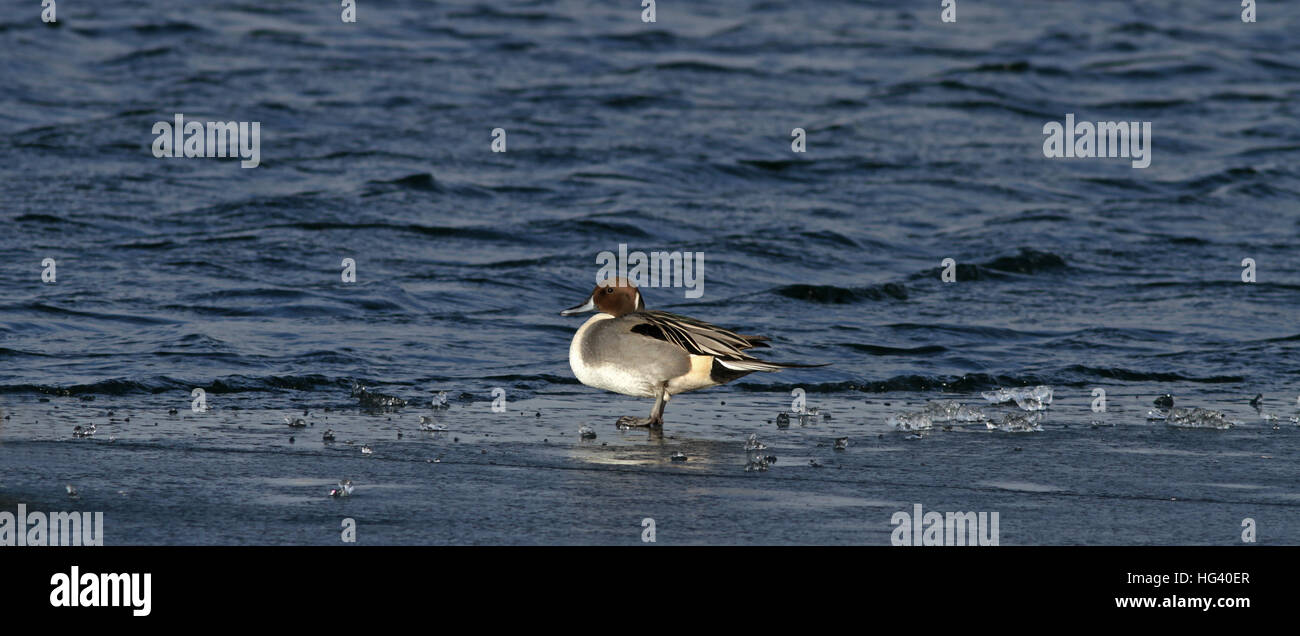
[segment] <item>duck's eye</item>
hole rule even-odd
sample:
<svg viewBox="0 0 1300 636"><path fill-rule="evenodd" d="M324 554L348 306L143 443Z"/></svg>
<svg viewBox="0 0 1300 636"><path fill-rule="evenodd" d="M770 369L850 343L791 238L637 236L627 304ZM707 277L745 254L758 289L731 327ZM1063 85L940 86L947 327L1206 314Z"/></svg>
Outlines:
<svg viewBox="0 0 1300 636"><path fill-rule="evenodd" d="M611 287L607 287L604 291L604 293L609 294L613 294L615 290Z"/></svg>

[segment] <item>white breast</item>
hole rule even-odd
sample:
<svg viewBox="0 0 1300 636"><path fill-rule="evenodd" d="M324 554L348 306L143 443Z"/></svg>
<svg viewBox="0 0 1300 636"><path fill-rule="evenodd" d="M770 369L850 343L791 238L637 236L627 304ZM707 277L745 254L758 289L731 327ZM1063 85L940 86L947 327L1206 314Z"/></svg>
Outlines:
<svg viewBox="0 0 1300 636"><path fill-rule="evenodd" d="M598 360L588 360L582 355L584 342L592 327L601 321L614 318L610 314L597 313L585 322L576 333L571 343L569 357L571 368L576 378L585 385L626 395L641 397L654 397L653 384L645 378L629 363L620 364L613 360L602 362Z"/></svg>

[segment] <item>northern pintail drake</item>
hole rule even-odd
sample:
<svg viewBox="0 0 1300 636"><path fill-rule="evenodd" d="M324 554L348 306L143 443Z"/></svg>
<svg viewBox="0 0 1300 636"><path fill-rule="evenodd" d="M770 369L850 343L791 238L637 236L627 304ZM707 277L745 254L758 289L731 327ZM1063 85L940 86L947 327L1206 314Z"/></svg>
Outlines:
<svg viewBox="0 0 1300 636"><path fill-rule="evenodd" d="M766 337L742 335L699 320L666 312L647 310L639 291L625 279L617 278L598 284L587 301L561 312L565 316L597 312L580 327L571 342L569 360L575 376L585 385L635 397L653 397L656 401L647 418L619 417L618 425L662 427L665 405L672 395L723 384L757 371L772 372L787 368L801 368L823 366L764 361L747 354L745 349L769 347Z"/></svg>

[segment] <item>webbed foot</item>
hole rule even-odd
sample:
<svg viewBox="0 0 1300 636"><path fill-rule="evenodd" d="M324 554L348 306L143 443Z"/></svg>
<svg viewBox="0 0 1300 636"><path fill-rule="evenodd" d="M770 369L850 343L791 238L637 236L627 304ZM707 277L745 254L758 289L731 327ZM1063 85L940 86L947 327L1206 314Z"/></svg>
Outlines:
<svg viewBox="0 0 1300 636"><path fill-rule="evenodd" d="M648 427L656 429L662 428L663 422L662 417L652 417L638 418L630 416L622 416L617 421L617 425L621 428L644 427Z"/></svg>

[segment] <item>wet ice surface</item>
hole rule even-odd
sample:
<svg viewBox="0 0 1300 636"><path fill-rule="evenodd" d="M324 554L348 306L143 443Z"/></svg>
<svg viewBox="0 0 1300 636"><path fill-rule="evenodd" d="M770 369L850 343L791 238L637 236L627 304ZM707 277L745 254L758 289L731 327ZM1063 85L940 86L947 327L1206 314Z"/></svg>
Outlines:
<svg viewBox="0 0 1300 636"><path fill-rule="evenodd" d="M937 422L919 438L888 423L897 412L951 411L946 402L980 404L980 395L923 393L808 396L836 418L780 429L771 416L787 399L784 393L711 392L680 396L670 404L662 437L644 429L617 430L616 417L644 409L642 401L601 396L582 390L510 402L507 413L494 413L488 401L454 401L439 415L451 431L420 431L417 402L391 414L364 410L344 391L331 403L315 391L306 405L289 392L280 398L211 395L207 414L181 409L173 416L166 396L134 397L131 405L74 399L6 396L0 426L0 510L17 506L104 511L108 544L338 544L341 519L354 518L361 544L556 543L632 544L640 541L640 519L655 517L659 543L787 543L888 544L891 514L917 503L941 511L1000 511L1002 544L1105 544L1238 543L1241 519L1255 517L1264 543L1300 543L1300 485L1294 479L1300 447L1300 426L1285 423L1277 429L1255 416L1244 392L1201 392L1192 399L1175 392L1180 404L1213 406L1241 424L1225 430L1176 428L1144 417L1163 386L1139 395L1112 395L1106 413L1092 413L1087 390L1058 388L1050 409L1028 413L1011 404L989 409L989 422L1000 424L1012 416L1040 418L1037 433L1021 435L988 429L984 421ZM335 443L285 426L284 416L300 417L308 409L308 431L334 431ZM364 486L349 496L330 496L343 478ZM73 437L74 425L98 427L94 437ZM250 400L282 408L241 409ZM580 440L583 426L598 434L597 440ZM66 486L74 484L79 496L69 500Z"/></svg>

